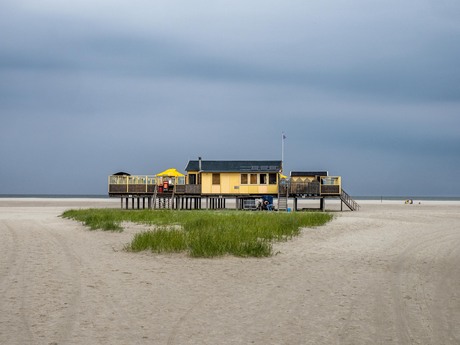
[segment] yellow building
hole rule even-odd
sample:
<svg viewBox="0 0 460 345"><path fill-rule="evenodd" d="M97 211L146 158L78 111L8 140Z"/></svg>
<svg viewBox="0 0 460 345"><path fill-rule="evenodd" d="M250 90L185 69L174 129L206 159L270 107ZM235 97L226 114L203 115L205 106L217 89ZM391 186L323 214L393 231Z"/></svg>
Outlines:
<svg viewBox="0 0 460 345"><path fill-rule="evenodd" d="M282 167L282 161L220 161L202 160L190 160L185 170L187 171L186 184L190 186L195 185L202 195L278 195L278 184Z"/></svg>
<svg viewBox="0 0 460 345"><path fill-rule="evenodd" d="M332 195L340 196L342 192L341 187L341 176L329 176L328 171L292 171L290 175L290 189L289 193L294 195L297 194L305 194L325 196Z"/></svg>

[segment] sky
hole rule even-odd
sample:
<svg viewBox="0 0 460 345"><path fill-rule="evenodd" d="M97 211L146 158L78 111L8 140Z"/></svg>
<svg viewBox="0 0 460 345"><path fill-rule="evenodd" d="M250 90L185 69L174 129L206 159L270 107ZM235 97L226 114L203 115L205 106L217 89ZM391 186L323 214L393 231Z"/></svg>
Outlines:
<svg viewBox="0 0 460 345"><path fill-rule="evenodd" d="M206 160L280 160L284 156L284 171L327 170L329 174L342 176L343 189L355 196L460 196L460 2L456 0L371 0L213 1L79 0L71 2L52 0L1 0L0 10L0 194L61 194L102 195L107 193L107 176L118 171L150 176L173 166L183 172L188 161L200 157ZM282 155L282 132L286 135Z"/></svg>

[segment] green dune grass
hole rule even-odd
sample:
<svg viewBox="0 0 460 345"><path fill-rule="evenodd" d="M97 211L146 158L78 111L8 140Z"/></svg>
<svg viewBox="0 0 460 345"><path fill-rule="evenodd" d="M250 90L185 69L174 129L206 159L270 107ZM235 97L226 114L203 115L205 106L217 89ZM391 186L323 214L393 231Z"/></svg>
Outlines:
<svg viewBox="0 0 460 345"><path fill-rule="evenodd" d="M294 212L290 213L272 212L212 211L140 210L92 209L85 210L70 210L63 213L63 217L80 221L91 229L98 229L112 231L122 231L121 222L125 221L154 226L154 229L136 234L131 242L126 246L126 250L134 252L148 250L159 253L185 252L194 257L213 257L225 255L231 255L243 257L264 257L273 255L272 242L277 241L286 241L299 234L302 227L314 227L323 225L332 219L332 214L316 212Z"/></svg>

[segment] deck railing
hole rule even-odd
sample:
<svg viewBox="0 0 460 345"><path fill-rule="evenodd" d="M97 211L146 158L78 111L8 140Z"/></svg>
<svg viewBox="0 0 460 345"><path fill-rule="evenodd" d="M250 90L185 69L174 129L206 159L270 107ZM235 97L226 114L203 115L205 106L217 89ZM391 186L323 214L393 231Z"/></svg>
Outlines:
<svg viewBox="0 0 460 345"><path fill-rule="evenodd" d="M175 193L178 194L184 194L197 195L201 194L201 185L191 185L188 184L184 185L176 185L175 188Z"/></svg>
<svg viewBox="0 0 460 345"><path fill-rule="evenodd" d="M279 185L279 194L285 195L288 190L290 195L297 195L326 196L339 196L341 193L341 185L339 177L332 177L328 176L320 179L321 181L296 182L290 181L286 181Z"/></svg>
<svg viewBox="0 0 460 345"><path fill-rule="evenodd" d="M170 179L168 178L145 175L146 176L132 175L134 176L118 175L113 175L108 177L108 186L109 194L154 194L156 186L158 186L158 190L162 190L159 186L163 187L163 182L173 182L168 187L171 192L173 188L183 194L201 194L201 185L185 185L185 180L180 177L176 178L174 177Z"/></svg>
<svg viewBox="0 0 460 345"><path fill-rule="evenodd" d="M342 191L341 196L341 200L351 209L349 210L355 211L359 210L360 206L354 199L343 190Z"/></svg>
<svg viewBox="0 0 460 345"><path fill-rule="evenodd" d="M109 177L108 182L109 190L109 194L147 194L154 193L157 182L156 177L152 176L124 176L113 175Z"/></svg>

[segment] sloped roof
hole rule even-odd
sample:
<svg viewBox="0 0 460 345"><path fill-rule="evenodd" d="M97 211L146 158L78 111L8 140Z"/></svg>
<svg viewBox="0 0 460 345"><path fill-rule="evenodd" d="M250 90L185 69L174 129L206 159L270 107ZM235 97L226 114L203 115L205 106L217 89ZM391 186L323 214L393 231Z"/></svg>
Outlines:
<svg viewBox="0 0 460 345"><path fill-rule="evenodd" d="M124 172L116 172L118 173L114 173L113 176L131 176L131 174Z"/></svg>
<svg viewBox="0 0 460 345"><path fill-rule="evenodd" d="M281 169L282 161L229 161L201 160L201 171L206 172L279 172ZM185 170L188 171L200 171L200 165L199 160L190 160Z"/></svg>

